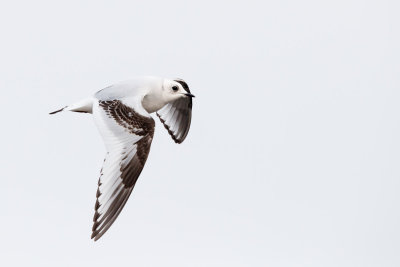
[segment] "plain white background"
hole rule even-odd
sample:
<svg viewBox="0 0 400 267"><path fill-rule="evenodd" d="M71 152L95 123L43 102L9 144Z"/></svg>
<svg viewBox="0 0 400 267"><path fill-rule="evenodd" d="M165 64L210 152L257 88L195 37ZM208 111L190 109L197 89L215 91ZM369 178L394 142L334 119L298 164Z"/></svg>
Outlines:
<svg viewBox="0 0 400 267"><path fill-rule="evenodd" d="M4 1L0 3L1 172L0 266L344 266L400 266L400 196L400 104L400 6L398 1L293 1L289 0L277 1L38 1ZM157 119L156 131L149 159L126 207L108 233L97 243L90 239L96 187L105 149L89 114L64 113L49 117L49 112L86 97L115 82L141 75L185 78L195 95L191 130L184 144L176 146Z"/></svg>

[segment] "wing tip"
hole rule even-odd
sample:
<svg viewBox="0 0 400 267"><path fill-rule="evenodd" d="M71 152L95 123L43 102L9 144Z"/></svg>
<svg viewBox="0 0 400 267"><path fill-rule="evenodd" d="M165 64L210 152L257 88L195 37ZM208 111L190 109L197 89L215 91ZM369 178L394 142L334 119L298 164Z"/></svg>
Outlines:
<svg viewBox="0 0 400 267"><path fill-rule="evenodd" d="M175 135L175 133L170 129L170 125L169 127L166 122L157 111L156 114L158 116L164 127L167 131L175 143L180 144L184 141L185 137L183 139L181 138L178 139Z"/></svg>
<svg viewBox="0 0 400 267"><path fill-rule="evenodd" d="M100 239L100 237L103 235L96 235L99 233L93 232L92 231L91 238L94 242L95 242Z"/></svg>
<svg viewBox="0 0 400 267"><path fill-rule="evenodd" d="M98 227L100 224L99 222L95 221L94 222L92 229L91 239L93 239L93 241L96 241L100 239L106 231L101 232L101 227L99 230Z"/></svg>

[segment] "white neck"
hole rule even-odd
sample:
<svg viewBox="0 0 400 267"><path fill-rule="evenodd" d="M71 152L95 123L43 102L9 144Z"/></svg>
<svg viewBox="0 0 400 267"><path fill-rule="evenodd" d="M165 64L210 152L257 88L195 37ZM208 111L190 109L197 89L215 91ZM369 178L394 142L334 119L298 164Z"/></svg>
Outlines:
<svg viewBox="0 0 400 267"><path fill-rule="evenodd" d="M150 93L148 94L147 94L143 97L142 104L143 108L149 113L152 113L157 111L164 107L166 103L158 94Z"/></svg>

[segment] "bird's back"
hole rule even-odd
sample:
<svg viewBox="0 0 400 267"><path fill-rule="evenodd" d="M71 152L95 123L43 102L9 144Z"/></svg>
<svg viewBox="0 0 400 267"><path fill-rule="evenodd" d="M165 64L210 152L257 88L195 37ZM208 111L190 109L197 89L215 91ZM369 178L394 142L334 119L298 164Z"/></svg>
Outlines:
<svg viewBox="0 0 400 267"><path fill-rule="evenodd" d="M156 77L150 76L145 77L136 78L129 80L123 81L107 87L99 91L95 95L96 99L105 101L118 99L122 99L134 97L139 96L143 96L150 90L157 87L162 88L163 78Z"/></svg>

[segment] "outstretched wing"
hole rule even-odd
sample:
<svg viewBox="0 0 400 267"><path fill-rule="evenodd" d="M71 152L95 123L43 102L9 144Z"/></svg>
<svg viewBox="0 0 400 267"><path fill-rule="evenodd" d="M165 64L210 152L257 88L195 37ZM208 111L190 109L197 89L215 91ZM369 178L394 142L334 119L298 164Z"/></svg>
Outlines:
<svg viewBox="0 0 400 267"><path fill-rule="evenodd" d="M191 122L192 110L192 97L186 97L177 100L166 105L161 109L157 111L157 115L160 119L166 129L176 143L182 143L186 137L189 131ZM187 92L190 93L188 85L182 80L174 80L180 83Z"/></svg>
<svg viewBox="0 0 400 267"><path fill-rule="evenodd" d="M154 132L155 121L149 116L141 115L132 108L124 104L120 100L100 101L98 105L94 104L93 113L96 123L107 147L107 154L100 175L96 197L95 212L93 220L92 237L96 241L109 229L120 213L127 201L144 166L148 156Z"/></svg>

